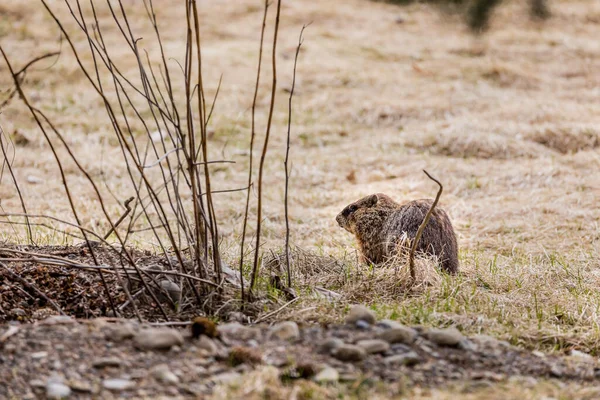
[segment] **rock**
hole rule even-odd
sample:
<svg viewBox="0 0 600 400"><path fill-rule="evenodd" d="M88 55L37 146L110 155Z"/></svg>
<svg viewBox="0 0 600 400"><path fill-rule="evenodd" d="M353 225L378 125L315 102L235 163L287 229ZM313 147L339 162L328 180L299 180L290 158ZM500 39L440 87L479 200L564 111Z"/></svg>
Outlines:
<svg viewBox="0 0 600 400"><path fill-rule="evenodd" d="M344 344L340 346L333 351L332 354L334 357L341 361L348 362L360 361L367 357L366 351L361 347L354 345Z"/></svg>
<svg viewBox="0 0 600 400"><path fill-rule="evenodd" d="M48 356L48 352L44 351L40 351L38 352L32 353L30 356L32 360L39 360L47 357Z"/></svg>
<svg viewBox="0 0 600 400"><path fill-rule="evenodd" d="M453 327L443 329L429 329L426 333L427 339L436 344L440 346L454 347L458 345L464 337L460 331Z"/></svg>
<svg viewBox="0 0 600 400"><path fill-rule="evenodd" d="M180 286L175 283L167 279L159 281L159 286L165 291L166 291L173 302L175 303L179 302L180 298L182 292ZM159 298L164 299L164 295L160 292Z"/></svg>
<svg viewBox="0 0 600 400"><path fill-rule="evenodd" d="M300 334L298 326L295 322L291 321L286 321L277 324L272 327L269 331L268 336L269 339L293 341L299 338Z"/></svg>
<svg viewBox="0 0 600 400"><path fill-rule="evenodd" d="M459 349L469 351L475 351L477 350L477 346L471 341L466 338L464 338L459 342L458 347Z"/></svg>
<svg viewBox="0 0 600 400"><path fill-rule="evenodd" d="M213 376L211 379L213 382L223 384L231 383L240 381L241 375L240 373L232 371L233 372L226 372Z"/></svg>
<svg viewBox="0 0 600 400"><path fill-rule="evenodd" d="M339 380L339 375L338 371L334 368L330 367L326 367L323 369L318 373L314 376L313 380L319 383L323 383L336 382Z"/></svg>
<svg viewBox="0 0 600 400"><path fill-rule="evenodd" d="M23 317L27 315L25 311L23 309L19 308L15 308L11 310L10 314L15 317Z"/></svg>
<svg viewBox="0 0 600 400"><path fill-rule="evenodd" d="M218 352L218 348L216 344L213 340L206 336L202 335L197 341L196 346L200 349L204 350L205 351L210 355L214 355Z"/></svg>
<svg viewBox="0 0 600 400"><path fill-rule="evenodd" d="M369 329L372 326L369 323L361 319L357 321L356 321L355 325L358 329L365 330Z"/></svg>
<svg viewBox="0 0 600 400"><path fill-rule="evenodd" d="M42 380L38 379L34 379L29 381L29 385L34 388L42 388L46 387L46 383Z"/></svg>
<svg viewBox="0 0 600 400"><path fill-rule="evenodd" d="M71 388L63 383L59 382L54 382L50 381L46 386L46 395L48 399L64 399L70 396L71 392Z"/></svg>
<svg viewBox="0 0 600 400"><path fill-rule="evenodd" d="M65 315L53 315L48 317L41 322L44 324L52 325L63 324L69 324L76 323L76 320L69 316Z"/></svg>
<svg viewBox="0 0 600 400"><path fill-rule="evenodd" d="M401 327L399 328L405 327L405 326L396 321L387 319L385 319L378 322L377 325L386 329L397 328Z"/></svg>
<svg viewBox="0 0 600 400"><path fill-rule="evenodd" d="M31 184L39 184L44 182L44 180L43 179L33 175L28 175L26 178L27 182Z"/></svg>
<svg viewBox="0 0 600 400"><path fill-rule="evenodd" d="M103 380L102 385L106 389L112 391L122 391L130 389L135 386L135 382L128 379L115 378L113 379L107 379Z"/></svg>
<svg viewBox="0 0 600 400"><path fill-rule="evenodd" d="M337 338L330 338L322 341L317 345L317 349L316 351L321 354L329 354L334 350L343 345L344 343L341 339Z"/></svg>
<svg viewBox="0 0 600 400"><path fill-rule="evenodd" d="M353 305L350 309L345 319L346 323L351 324L356 324L357 321L362 320L372 325L376 323L376 318L374 312L362 305Z"/></svg>
<svg viewBox="0 0 600 400"><path fill-rule="evenodd" d="M367 354L384 353L390 349L390 344L386 341L379 339L367 339L365 340L361 340L356 343L356 345L363 348Z"/></svg>
<svg viewBox="0 0 600 400"><path fill-rule="evenodd" d="M245 326L237 322L232 322L224 324L218 326L218 331L224 336L230 339L242 341L257 340L261 337L261 333L260 329L252 327Z"/></svg>
<svg viewBox="0 0 600 400"><path fill-rule="evenodd" d="M243 313L238 311L234 311L228 314L228 321L233 322L240 322L238 323L246 322L248 321L248 317Z"/></svg>
<svg viewBox="0 0 600 400"><path fill-rule="evenodd" d="M106 332L105 336L107 340L111 340L117 342L121 342L125 340L133 338L135 335L135 331L133 325L128 323L124 323L114 327Z"/></svg>
<svg viewBox="0 0 600 400"><path fill-rule="evenodd" d="M182 335L176 330L169 328L151 328L139 332L134 338L134 346L139 349L144 350L167 350L176 345L182 345L184 342Z"/></svg>
<svg viewBox="0 0 600 400"><path fill-rule="evenodd" d="M417 332L413 329L408 327L402 326L398 326L391 328L387 329L378 333L376 337L379 339L384 340L391 344L399 343L410 344L414 342L417 336Z"/></svg>
<svg viewBox="0 0 600 400"><path fill-rule="evenodd" d="M93 389L91 384L87 382L78 380L70 380L69 383L69 387L73 390L77 392L86 393L90 393L94 390Z"/></svg>
<svg viewBox="0 0 600 400"><path fill-rule="evenodd" d="M115 357L107 357L103 358L100 358L93 361L92 366L95 368L99 369L109 367L119 367L122 365L122 361L119 359Z"/></svg>
<svg viewBox="0 0 600 400"><path fill-rule="evenodd" d="M383 362L387 365L405 365L410 366L418 363L422 360L417 353L413 351L408 352L403 354L399 354L383 358Z"/></svg>
<svg viewBox="0 0 600 400"><path fill-rule="evenodd" d="M593 360L593 357L590 355L586 353L575 349L571 349L570 353L568 354L572 357L577 358L581 360L589 360L589 361Z"/></svg>
<svg viewBox="0 0 600 400"><path fill-rule="evenodd" d="M179 382L179 378L169 369L168 365L164 364L159 364L151 369L151 374L156 380L165 384L176 384Z"/></svg>

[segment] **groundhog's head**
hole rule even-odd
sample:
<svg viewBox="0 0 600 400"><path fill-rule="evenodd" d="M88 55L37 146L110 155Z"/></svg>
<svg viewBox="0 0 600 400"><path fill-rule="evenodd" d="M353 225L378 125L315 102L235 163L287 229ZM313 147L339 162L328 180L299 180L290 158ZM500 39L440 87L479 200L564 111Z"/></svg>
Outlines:
<svg viewBox="0 0 600 400"><path fill-rule="evenodd" d="M394 208L398 205L393 200L386 195L381 193L377 193L364 197L357 201L347 206L337 215L336 220L341 227L351 233L356 234L356 223L362 218L372 214L375 210L391 208Z"/></svg>

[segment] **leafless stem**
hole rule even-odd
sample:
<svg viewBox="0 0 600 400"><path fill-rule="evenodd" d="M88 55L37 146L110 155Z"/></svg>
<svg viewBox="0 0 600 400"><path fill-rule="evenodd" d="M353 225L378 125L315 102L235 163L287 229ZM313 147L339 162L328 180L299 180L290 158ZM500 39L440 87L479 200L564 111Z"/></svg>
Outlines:
<svg viewBox="0 0 600 400"><path fill-rule="evenodd" d="M249 292L252 295L258 276L260 267L259 260L259 253L261 232L262 214L262 183L264 168L264 164L268 148L269 141L272 123L277 85L277 61L276 54L278 33L280 18L281 0L278 0L274 31L272 51L272 77L271 98L264 143L259 166L258 181L258 195L257 218L256 241L253 268Z"/></svg>
<svg viewBox="0 0 600 400"><path fill-rule="evenodd" d="M409 260L410 274L413 281L414 282L416 278L416 271L414 261L414 257L417 246L420 239L425 228L428 223L433 211L437 204L439 200L443 190L443 186L438 180L434 178L425 170L422 171L427 175L427 177L435 182L439 187L436 197L434 201L426 214L424 219L420 225L413 241L410 251L409 256Z"/></svg>
<svg viewBox="0 0 600 400"><path fill-rule="evenodd" d="M303 41L303 33L307 26L308 25L304 25L301 30L294 60L293 75L292 84L289 97L288 106L288 119L287 134L286 151L284 163L285 169L285 183L284 206L286 232L285 241L285 251L287 275L287 286L292 287L292 278L290 262L290 245L289 247L290 234L288 204L289 172L290 174L289 165L290 142L291 136L292 108L292 102L295 88L297 64L298 58Z"/></svg>

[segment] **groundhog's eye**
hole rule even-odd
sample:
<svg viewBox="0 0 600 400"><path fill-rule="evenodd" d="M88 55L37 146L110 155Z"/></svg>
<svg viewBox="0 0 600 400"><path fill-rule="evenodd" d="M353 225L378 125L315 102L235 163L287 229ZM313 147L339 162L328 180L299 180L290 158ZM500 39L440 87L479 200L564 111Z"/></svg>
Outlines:
<svg viewBox="0 0 600 400"><path fill-rule="evenodd" d="M349 207L349 212L352 213L356 211L357 210L357 206L355 205L353 205Z"/></svg>

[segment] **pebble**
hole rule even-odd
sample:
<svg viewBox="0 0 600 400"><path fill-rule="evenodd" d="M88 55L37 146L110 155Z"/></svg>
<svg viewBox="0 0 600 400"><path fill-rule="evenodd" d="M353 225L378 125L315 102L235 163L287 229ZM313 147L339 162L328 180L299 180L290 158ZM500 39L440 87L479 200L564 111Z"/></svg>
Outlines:
<svg viewBox="0 0 600 400"><path fill-rule="evenodd" d="M92 393L93 389L91 384L87 382L79 380L69 380L69 385L71 389L77 392L88 393Z"/></svg>
<svg viewBox="0 0 600 400"><path fill-rule="evenodd" d="M30 355L33 360L37 360L45 358L48 356L48 352L44 351L39 351L41 352L37 352L33 353Z"/></svg>
<svg viewBox="0 0 600 400"><path fill-rule="evenodd" d="M385 319L378 322L377 325L386 329L397 328L401 328L405 326L401 324L396 321L387 319Z"/></svg>
<svg viewBox="0 0 600 400"><path fill-rule="evenodd" d="M361 320L356 321L355 325L358 329L365 330L369 329L371 326L369 323L361 319Z"/></svg>
<svg viewBox="0 0 600 400"><path fill-rule="evenodd" d="M582 360L592 360L593 358L591 355L581 351L575 349L571 349L570 353L569 354L571 357L578 358Z"/></svg>
<svg viewBox="0 0 600 400"><path fill-rule="evenodd" d="M458 344L458 348L460 348L462 350L471 351L475 351L477 350L477 346L471 341L466 338L463 338Z"/></svg>
<svg viewBox="0 0 600 400"><path fill-rule="evenodd" d="M224 324L218 326L218 331L223 335L230 339L242 341L257 340L261 337L261 333L260 329L252 327L245 326L238 322L232 322Z"/></svg>
<svg viewBox="0 0 600 400"><path fill-rule="evenodd" d="M214 382L224 384L235 382L239 382L241 378L241 374L237 372L225 372L215 376L210 379Z"/></svg>
<svg viewBox="0 0 600 400"><path fill-rule="evenodd" d="M118 367L122 365L122 361L118 358L114 357L106 357L104 358L100 358L96 360L93 361L92 366L95 368L99 369L109 367Z"/></svg>
<svg viewBox="0 0 600 400"><path fill-rule="evenodd" d="M282 322L275 325L269 330L268 337L270 339L291 341L296 340L300 337L300 334L298 326L295 322L291 321L285 321L287 322Z"/></svg>
<svg viewBox="0 0 600 400"><path fill-rule="evenodd" d="M159 286L168 293L169 296L173 302L177 303L180 299L181 294L182 292L180 287L176 283L166 279L159 281ZM161 294L163 296L158 296L161 298L165 296Z"/></svg>
<svg viewBox="0 0 600 400"><path fill-rule="evenodd" d="M329 354L334 350L343 345L344 343L341 339L337 338L331 338L321 341L317 346L317 352L320 354Z"/></svg>
<svg viewBox="0 0 600 400"><path fill-rule="evenodd" d="M135 331L133 325L128 323L126 323L114 327L106 332L105 336L107 340L111 340L115 342L121 342L125 340L133 338L135 335Z"/></svg>
<svg viewBox="0 0 600 400"><path fill-rule="evenodd" d="M204 350L205 351L210 355L214 355L218 352L218 348L216 344L213 340L208 337L204 335L201 335L197 341L196 346L200 349Z"/></svg>
<svg viewBox="0 0 600 400"><path fill-rule="evenodd" d="M164 364L159 364L152 368L151 373L154 378L160 382L167 384L176 384L179 382L179 378L169 369L168 365Z"/></svg>
<svg viewBox="0 0 600 400"><path fill-rule="evenodd" d="M48 399L63 399L69 397L71 394L71 388L63 383L59 382L54 382L50 381L46 386L46 394Z"/></svg>
<svg viewBox="0 0 600 400"><path fill-rule="evenodd" d="M354 345L344 344L339 347L332 352L332 355L336 358L341 361L347 362L360 361L366 358L366 354L365 350L361 347Z"/></svg>
<svg viewBox="0 0 600 400"><path fill-rule="evenodd" d="M362 320L367 323L372 325L376 323L376 318L374 312L362 305L353 305L350 309L345 319L346 323L351 324L356 324L358 320Z"/></svg>
<svg viewBox="0 0 600 400"><path fill-rule="evenodd" d="M339 379L339 372L334 368L330 367L326 367L323 369L318 373L314 376L313 380L319 383L337 382Z"/></svg>
<svg viewBox="0 0 600 400"><path fill-rule="evenodd" d="M69 324L74 323L77 321L76 320L69 316L65 315L53 315L43 320L43 324L52 324L50 325L59 324Z"/></svg>
<svg viewBox="0 0 600 400"><path fill-rule="evenodd" d="M454 347L458 345L464 337L460 331L453 327L443 329L429 329L426 333L427 339L436 344L442 346Z"/></svg>
<svg viewBox="0 0 600 400"><path fill-rule="evenodd" d="M416 352L412 351L403 354L399 354L383 358L383 362L388 365L406 365L410 366L419 363L421 359Z"/></svg>
<svg viewBox="0 0 600 400"><path fill-rule="evenodd" d="M361 340L356 343L356 345L363 348L367 354L371 354L384 353L390 349L390 344L386 341L379 339L368 339L364 340Z"/></svg>
<svg viewBox="0 0 600 400"><path fill-rule="evenodd" d="M107 379L103 380L102 385L105 389L112 391L121 391L129 389L135 386L135 382L128 379L115 378L113 379Z"/></svg>
<svg viewBox="0 0 600 400"><path fill-rule="evenodd" d="M18 317L22 317L26 316L26 312L23 309L19 308L15 308L11 310L11 314L14 316Z"/></svg>
<svg viewBox="0 0 600 400"><path fill-rule="evenodd" d="M402 326L397 326L380 332L377 336L378 339L384 340L392 344L399 343L410 344L414 342L417 336L417 332L413 329L408 327Z"/></svg>
<svg viewBox="0 0 600 400"><path fill-rule="evenodd" d="M169 328L152 328L141 331L134 338L134 346L139 349L144 350L167 350L176 345L181 345L184 343L184 339L179 331Z"/></svg>

